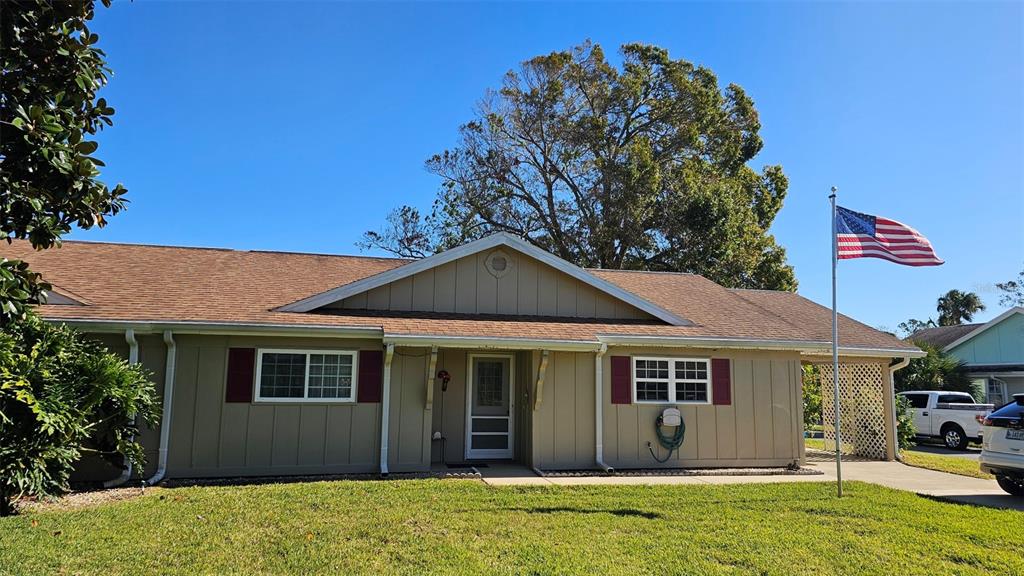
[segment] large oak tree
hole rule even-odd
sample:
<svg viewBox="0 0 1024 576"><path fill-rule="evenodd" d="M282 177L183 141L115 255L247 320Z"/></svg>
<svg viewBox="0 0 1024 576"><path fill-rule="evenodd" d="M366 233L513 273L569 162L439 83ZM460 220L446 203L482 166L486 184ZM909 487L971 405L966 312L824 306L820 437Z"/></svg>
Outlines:
<svg viewBox="0 0 1024 576"><path fill-rule="evenodd" d="M789 184L780 166L766 166L760 172L747 165L762 148L758 115L750 98L734 83L723 89L711 70L672 57L662 48L637 43L621 47L622 68L610 65L600 46L587 43L570 50L533 58L507 74L500 90L488 92L480 102L474 119L461 127L458 145L427 160L426 169L442 178L442 186L430 215L407 205L396 209L380 231L367 232L360 244L366 248L380 248L403 256L420 257L496 231L507 231L578 265L590 267L697 272L727 286L794 290L796 285L793 269L768 229L782 205Z"/></svg>

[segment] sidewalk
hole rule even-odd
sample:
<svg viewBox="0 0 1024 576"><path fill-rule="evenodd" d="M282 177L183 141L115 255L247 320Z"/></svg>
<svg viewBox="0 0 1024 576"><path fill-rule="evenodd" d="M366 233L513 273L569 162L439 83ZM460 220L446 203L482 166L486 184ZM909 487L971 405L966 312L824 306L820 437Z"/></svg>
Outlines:
<svg viewBox="0 0 1024 576"><path fill-rule="evenodd" d="M1020 510L1024 511L1024 499L1012 497L1001 490L994 480L984 480L907 466L897 462L843 462L843 480L862 481L959 503ZM529 485L564 486L593 485L696 485L807 482L835 482L835 463L811 463L806 467L820 470L823 474L817 475L731 476L616 476L542 477L521 466L494 466L480 469L483 481L492 486Z"/></svg>

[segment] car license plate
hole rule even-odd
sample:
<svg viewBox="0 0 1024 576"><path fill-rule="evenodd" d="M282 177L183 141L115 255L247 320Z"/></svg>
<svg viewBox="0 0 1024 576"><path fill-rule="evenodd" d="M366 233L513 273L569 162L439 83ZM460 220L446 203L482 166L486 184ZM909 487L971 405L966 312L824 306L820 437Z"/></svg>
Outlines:
<svg viewBox="0 0 1024 576"><path fill-rule="evenodd" d="M1024 430L1007 430L1006 435L1007 440L1019 440L1024 441Z"/></svg>

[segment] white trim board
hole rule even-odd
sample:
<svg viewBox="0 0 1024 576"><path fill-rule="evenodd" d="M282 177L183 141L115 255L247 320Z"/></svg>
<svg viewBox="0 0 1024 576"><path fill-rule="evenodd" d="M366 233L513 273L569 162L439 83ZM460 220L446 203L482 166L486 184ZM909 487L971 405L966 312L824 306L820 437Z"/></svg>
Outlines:
<svg viewBox="0 0 1024 576"><path fill-rule="evenodd" d="M1010 309L954 341L944 347L942 351L949 351L963 343L973 338L992 327L997 325L1011 316L1017 314L1024 314L1024 307L1018 306Z"/></svg>
<svg viewBox="0 0 1024 576"><path fill-rule="evenodd" d="M669 311L548 252L541 249L507 232L499 232L457 247L321 293L275 309L284 312L308 312L355 295L477 253L497 247L504 246L525 254L607 294L648 313L672 325L689 326L692 322Z"/></svg>

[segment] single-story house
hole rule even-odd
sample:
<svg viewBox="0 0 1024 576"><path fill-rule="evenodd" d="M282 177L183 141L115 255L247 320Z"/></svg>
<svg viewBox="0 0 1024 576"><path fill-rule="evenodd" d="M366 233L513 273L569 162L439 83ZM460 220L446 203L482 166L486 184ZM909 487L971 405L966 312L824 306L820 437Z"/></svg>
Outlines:
<svg viewBox="0 0 1024 576"><path fill-rule="evenodd" d="M696 274L582 269L512 235L499 233L420 260L82 242L37 252L22 242L4 248L4 256L27 259L54 286L52 299L38 310L48 320L73 325L150 370L162 394L164 417L159 428L142 433L149 461L141 475L150 479L418 471L482 460L508 460L539 470L685 467L785 466L804 462L801 364L831 361L831 311L794 293L726 288ZM859 413L875 412L882 457L894 457L891 362L922 354L916 347L849 318L840 317L840 355L853 374L872 374L876 403L854 398ZM679 409L686 430L681 447L668 460L656 437L655 420L668 406ZM94 469L92 475L118 476L118 470Z"/></svg>
<svg viewBox="0 0 1024 576"><path fill-rule="evenodd" d="M914 333L909 339L916 342L931 344L965 363L970 375L984 392L985 396L983 402L1001 405L1011 400L1014 394L1024 393L1024 307L1013 307L988 322L925 329Z"/></svg>

